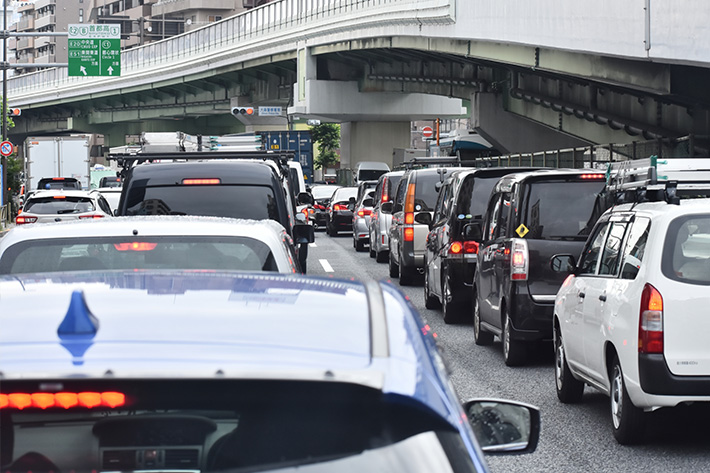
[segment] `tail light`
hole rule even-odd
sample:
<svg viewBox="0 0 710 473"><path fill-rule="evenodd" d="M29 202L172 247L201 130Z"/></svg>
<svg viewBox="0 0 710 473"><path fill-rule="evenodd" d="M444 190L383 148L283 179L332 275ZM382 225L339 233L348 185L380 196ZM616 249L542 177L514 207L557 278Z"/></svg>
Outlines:
<svg viewBox="0 0 710 473"><path fill-rule="evenodd" d="M37 221L37 217L30 217L26 216L18 215L15 221L17 225L27 224L31 223L35 223Z"/></svg>
<svg viewBox="0 0 710 473"><path fill-rule="evenodd" d="M87 215L79 216L80 219L95 219L102 218L105 216L100 214L95 214L93 215Z"/></svg>
<svg viewBox="0 0 710 473"><path fill-rule="evenodd" d="M371 210L367 209L360 209L357 213L358 216L362 217L371 215Z"/></svg>
<svg viewBox="0 0 710 473"><path fill-rule="evenodd" d="M117 243L113 244L114 248L118 251L151 251L155 249L158 243L150 242L125 242L123 243Z"/></svg>
<svg viewBox="0 0 710 473"><path fill-rule="evenodd" d="M639 324L639 333L638 352L646 354L663 354L663 298L657 289L648 283L644 286L641 297Z"/></svg>
<svg viewBox="0 0 710 473"><path fill-rule="evenodd" d="M528 280L528 270L529 258L527 242L524 240L517 240L519 239L513 240L511 263L511 280Z"/></svg>
<svg viewBox="0 0 710 473"><path fill-rule="evenodd" d="M336 211L343 211L348 210L348 205L336 204L334 205L333 206L333 210Z"/></svg>
<svg viewBox="0 0 710 473"><path fill-rule="evenodd" d="M301 212L306 218L307 220L309 216L309 211L308 207L306 207L302 209Z"/></svg>
<svg viewBox="0 0 710 473"><path fill-rule="evenodd" d="M479 244L474 241L465 241L463 242L455 241L450 244L448 251L448 255L456 255L477 254L478 252L478 248Z"/></svg>
<svg viewBox="0 0 710 473"><path fill-rule="evenodd" d="M221 184L221 178L186 178L182 180L182 185L217 185Z"/></svg>
<svg viewBox="0 0 710 473"><path fill-rule="evenodd" d="M314 208L318 210L324 210L327 208L322 205L318 204L314 204Z"/></svg>
<svg viewBox="0 0 710 473"><path fill-rule="evenodd" d="M600 174L595 173L591 174L583 174L578 177L583 180L606 180L606 178L605 174Z"/></svg>
<svg viewBox="0 0 710 473"><path fill-rule="evenodd" d="M410 242L413 241L414 231L415 230L411 227L405 227L404 230L404 241Z"/></svg>
<svg viewBox="0 0 710 473"><path fill-rule="evenodd" d="M408 186L405 200L404 211L404 241L413 241L414 232L413 228L414 220L414 212L415 190L415 184L411 182Z"/></svg>
<svg viewBox="0 0 710 473"><path fill-rule="evenodd" d="M383 179L382 186L382 196L381 200L383 203L389 201L388 177L384 177Z"/></svg>

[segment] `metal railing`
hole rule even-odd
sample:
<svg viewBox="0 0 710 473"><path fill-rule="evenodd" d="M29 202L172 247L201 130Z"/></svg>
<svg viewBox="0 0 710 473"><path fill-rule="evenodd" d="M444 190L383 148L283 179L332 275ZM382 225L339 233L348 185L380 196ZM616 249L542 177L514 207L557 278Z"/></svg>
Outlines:
<svg viewBox="0 0 710 473"><path fill-rule="evenodd" d="M416 24L435 22L454 21L453 14L456 0L279 0L219 21L195 30L142 46L122 51L121 56L122 79L162 65L169 66L191 60L202 61L214 54L236 51L247 46L263 48L269 39L281 39L289 44L295 44L294 38L306 38L316 34L324 34L346 30L348 21L357 20L356 26L361 27L373 24L411 23ZM106 81L106 77L69 77L67 68L54 68L13 77L8 80L8 89L13 97L32 91L42 91L80 84L99 84Z"/></svg>

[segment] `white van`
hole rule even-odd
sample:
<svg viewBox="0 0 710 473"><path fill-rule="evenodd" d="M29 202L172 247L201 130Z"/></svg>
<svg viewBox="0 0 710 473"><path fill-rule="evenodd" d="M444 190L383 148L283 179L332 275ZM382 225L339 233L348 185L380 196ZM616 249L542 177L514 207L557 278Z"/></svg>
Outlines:
<svg viewBox="0 0 710 473"><path fill-rule="evenodd" d="M356 184L360 182L370 180L377 181L381 175L391 171L387 163L371 161L363 161L358 163L357 163L353 177L354 183Z"/></svg>

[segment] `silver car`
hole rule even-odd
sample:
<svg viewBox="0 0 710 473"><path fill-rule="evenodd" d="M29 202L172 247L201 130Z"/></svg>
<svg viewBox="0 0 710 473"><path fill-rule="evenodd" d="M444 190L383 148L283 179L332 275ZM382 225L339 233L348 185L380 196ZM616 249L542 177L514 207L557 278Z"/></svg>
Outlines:
<svg viewBox="0 0 710 473"><path fill-rule="evenodd" d="M160 270L172 269L269 271L284 273L298 272L294 247L291 238L279 223L269 220L245 220L211 217L183 216L135 216L114 218L91 222L72 222L35 226L16 226L0 240L0 274L14 274L36 272L90 271L107 269Z"/></svg>
<svg viewBox="0 0 710 473"><path fill-rule="evenodd" d="M365 244L369 244L369 223L374 201L374 190L370 190L363 193L359 200L356 203L353 213L353 246L358 252L365 251Z"/></svg>
<svg viewBox="0 0 710 473"><path fill-rule="evenodd" d="M82 219L93 220L99 218L108 217L113 215L110 205L102 195L95 190L88 191L69 189L53 189L49 190L39 190L31 194L26 201L21 212L15 219L16 225L22 225L38 223L47 223L65 221L74 221Z"/></svg>
<svg viewBox="0 0 710 473"><path fill-rule="evenodd" d="M405 171L394 171L385 174L379 178L375 192L374 205L371 213L369 225L370 247L370 256L376 259L377 263L383 263L387 262L389 251L389 236L388 234L392 219L391 206L397 186Z"/></svg>

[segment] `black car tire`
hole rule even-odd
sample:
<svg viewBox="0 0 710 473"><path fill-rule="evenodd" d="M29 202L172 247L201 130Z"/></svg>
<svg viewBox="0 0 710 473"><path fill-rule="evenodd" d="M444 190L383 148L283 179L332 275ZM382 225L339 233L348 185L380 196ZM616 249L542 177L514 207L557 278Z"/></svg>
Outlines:
<svg viewBox="0 0 710 473"><path fill-rule="evenodd" d="M395 278L399 277L399 266L395 263L393 262L392 258L392 254L390 253L388 258L389 264L389 276L393 278Z"/></svg>
<svg viewBox="0 0 710 473"><path fill-rule="evenodd" d="M610 404L612 419L613 434L618 443L624 445L629 445L638 443L643 440L643 435L645 430L646 416L642 409L635 406L629 398L623 378L623 372L618 357L615 357L610 374Z"/></svg>
<svg viewBox="0 0 710 473"><path fill-rule="evenodd" d="M375 258L376 256L376 251L373 249L372 244L373 243L370 243L369 248L369 254L370 258Z"/></svg>
<svg viewBox="0 0 710 473"><path fill-rule="evenodd" d="M437 309L440 307L440 303L439 299L435 296L431 295L429 287L428 264L425 258L424 286L425 300L425 307L428 309Z"/></svg>
<svg viewBox="0 0 710 473"><path fill-rule="evenodd" d="M521 341L512 339L511 329L512 322L506 310L503 326L502 335L503 355L505 364L510 367L521 365L525 359L526 351L526 345Z"/></svg>
<svg viewBox="0 0 710 473"><path fill-rule="evenodd" d="M462 318L461 312L459 305L454 302L450 286L448 280L447 271L445 266L442 266L441 271L442 278L441 286L442 290L441 299L441 303L443 315L443 319L446 324L455 324L460 322Z"/></svg>
<svg viewBox="0 0 710 473"><path fill-rule="evenodd" d="M577 403L582 400L584 388L584 383L574 378L567 362L560 328L556 326L554 332L555 362L555 378L557 397L563 403Z"/></svg>
<svg viewBox="0 0 710 473"><path fill-rule="evenodd" d="M365 245L363 241L359 239L358 240L354 240L354 245L357 252L361 252L365 251Z"/></svg>
<svg viewBox="0 0 710 473"><path fill-rule="evenodd" d="M472 296L473 302L473 317L474 339L475 345L482 346L489 345L493 342L494 336L493 334L484 330L481 324L480 311L480 305L478 301L476 288L474 287Z"/></svg>
<svg viewBox="0 0 710 473"><path fill-rule="evenodd" d="M415 270L411 268L407 268L400 265L399 272L400 273L399 278L399 282L401 286L406 286L413 285L414 277L415 276L414 272Z"/></svg>
<svg viewBox="0 0 710 473"><path fill-rule="evenodd" d="M380 251L376 252L376 262L379 263L383 263L387 262L389 254L389 252L385 250Z"/></svg>

